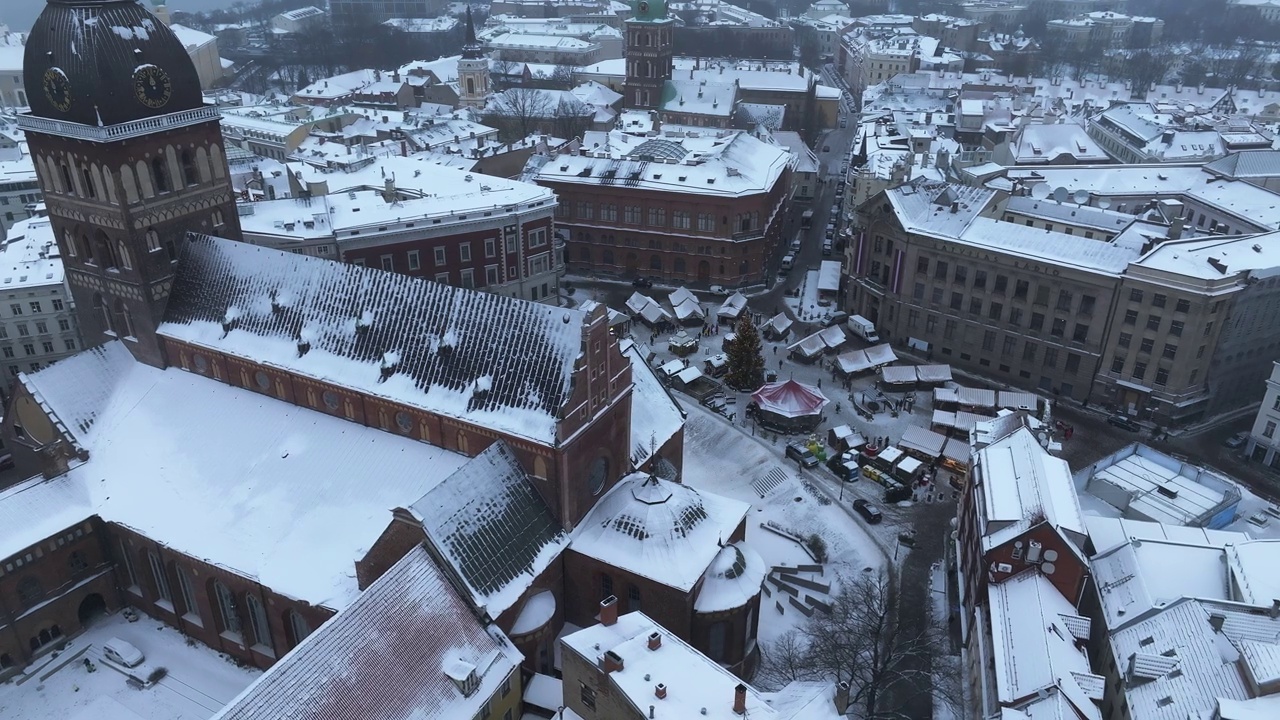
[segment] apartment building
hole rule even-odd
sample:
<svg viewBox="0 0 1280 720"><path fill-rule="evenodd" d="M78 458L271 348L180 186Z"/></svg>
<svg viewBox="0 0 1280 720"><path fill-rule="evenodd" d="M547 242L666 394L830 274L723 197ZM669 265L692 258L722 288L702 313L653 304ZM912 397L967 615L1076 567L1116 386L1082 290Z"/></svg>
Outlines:
<svg viewBox="0 0 1280 720"><path fill-rule="evenodd" d="M1136 215L1069 202L1064 188L1061 200L1005 195L992 190L918 181L885 191L862 206L860 224L864 230L850 247L848 309L875 321L882 337L1009 383L1080 401L1089 400L1161 424L1186 423L1237 403L1252 394L1280 344L1280 330L1266 320L1280 310L1280 255L1272 248L1273 234L1223 238L1225 222L1200 231L1204 217L1179 200L1149 198L1132 206ZM1271 193L1242 182L1218 191ZM1265 213L1249 213L1254 224L1268 224Z"/></svg>
<svg viewBox="0 0 1280 720"><path fill-rule="evenodd" d="M1252 460L1263 463L1274 468L1280 468L1280 433L1276 432L1280 424L1280 361L1276 361L1266 384L1266 391L1252 427L1246 447L1246 455Z"/></svg>
<svg viewBox="0 0 1280 720"><path fill-rule="evenodd" d="M0 363L5 369L0 387L6 399L10 387L20 372L32 372L79 351L82 347L72 299L64 280L63 264L53 230L47 218L36 217L15 222L0 249L0 320Z"/></svg>

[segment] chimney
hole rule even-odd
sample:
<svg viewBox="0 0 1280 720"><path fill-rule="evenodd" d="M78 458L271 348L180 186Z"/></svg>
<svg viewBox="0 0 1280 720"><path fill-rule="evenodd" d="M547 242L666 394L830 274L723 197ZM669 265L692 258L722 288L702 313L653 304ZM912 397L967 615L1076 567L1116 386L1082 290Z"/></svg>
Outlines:
<svg viewBox="0 0 1280 720"><path fill-rule="evenodd" d="M1166 237L1170 240L1176 240L1180 239L1184 229L1185 220L1181 217L1175 217L1171 223Z"/></svg>
<svg viewBox="0 0 1280 720"><path fill-rule="evenodd" d="M608 626L612 626L616 623L618 616L617 597L611 594L610 596L601 601L599 605L599 622L603 625Z"/></svg>
<svg viewBox="0 0 1280 720"><path fill-rule="evenodd" d="M403 140L400 142L401 148L401 153L402 157L407 157L407 141Z"/></svg>
<svg viewBox="0 0 1280 720"><path fill-rule="evenodd" d="M1209 616L1209 623L1216 634L1217 633L1221 633L1223 625L1225 621L1225 616L1220 614L1214 613Z"/></svg>
<svg viewBox="0 0 1280 720"><path fill-rule="evenodd" d="M1273 619L1280 617L1280 599L1273 599L1272 604L1270 610L1270 617Z"/></svg>
<svg viewBox="0 0 1280 720"><path fill-rule="evenodd" d="M667 686L663 683L658 683L655 687L655 696L659 699L665 699L667 696Z"/></svg>
<svg viewBox="0 0 1280 720"><path fill-rule="evenodd" d="M649 712L648 716L649 720L654 720L655 716L655 706L650 704L649 708Z"/></svg>
<svg viewBox="0 0 1280 720"><path fill-rule="evenodd" d="M603 672L607 674L624 670L624 663L621 657L615 652L611 650L605 653L601 658L600 663L600 667Z"/></svg>
<svg viewBox="0 0 1280 720"><path fill-rule="evenodd" d="M745 685L740 683L735 687L735 691L733 708L733 712L738 715L745 715L746 711L746 701L747 689Z"/></svg>
<svg viewBox="0 0 1280 720"><path fill-rule="evenodd" d="M834 700L836 712L842 716L846 715L849 704L850 687L848 682L842 681L837 684Z"/></svg>
<svg viewBox="0 0 1280 720"><path fill-rule="evenodd" d="M648 636L648 649L652 651L658 649L661 645L661 636L659 632L655 631Z"/></svg>

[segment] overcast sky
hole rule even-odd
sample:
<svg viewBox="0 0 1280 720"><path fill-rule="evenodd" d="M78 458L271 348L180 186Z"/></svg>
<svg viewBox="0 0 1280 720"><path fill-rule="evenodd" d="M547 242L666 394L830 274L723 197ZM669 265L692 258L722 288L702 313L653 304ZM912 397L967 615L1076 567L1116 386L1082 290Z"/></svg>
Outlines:
<svg viewBox="0 0 1280 720"><path fill-rule="evenodd" d="M14 31L25 32L29 30L35 19L45 4L45 0L0 0L0 22L8 25L10 29ZM222 7L230 7L234 0L169 0L168 4L171 11L195 11L206 10ZM149 5L151 0L146 0Z"/></svg>

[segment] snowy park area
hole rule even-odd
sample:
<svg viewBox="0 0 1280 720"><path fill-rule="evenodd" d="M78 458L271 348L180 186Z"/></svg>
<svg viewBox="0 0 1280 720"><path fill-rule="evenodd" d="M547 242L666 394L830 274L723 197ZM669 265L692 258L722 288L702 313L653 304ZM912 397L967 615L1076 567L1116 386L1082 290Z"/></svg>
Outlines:
<svg viewBox="0 0 1280 720"><path fill-rule="evenodd" d="M257 670L241 668L201 643L189 645L186 638L175 630L145 616L131 624L120 613L100 619L93 627L68 642L66 647L52 662L38 661L27 670L30 674L0 685L0 718L33 720L207 720L262 674ZM113 637L125 640L143 652L148 675L158 667L168 671L158 682L143 688L103 660L102 645ZM85 664L86 658L94 669L91 673Z"/></svg>

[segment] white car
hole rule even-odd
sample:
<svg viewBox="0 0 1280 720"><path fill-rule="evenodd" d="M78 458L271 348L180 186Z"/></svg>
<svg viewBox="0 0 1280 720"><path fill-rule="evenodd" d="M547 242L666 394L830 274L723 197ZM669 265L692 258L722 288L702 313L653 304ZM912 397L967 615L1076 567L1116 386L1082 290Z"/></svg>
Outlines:
<svg viewBox="0 0 1280 720"><path fill-rule="evenodd" d="M728 290L724 286L718 285L710 285L709 292L716 295L728 295Z"/></svg>
<svg viewBox="0 0 1280 720"><path fill-rule="evenodd" d="M145 659L144 653L130 643L119 638L112 638L103 644L103 653L106 659L130 669L141 664Z"/></svg>

